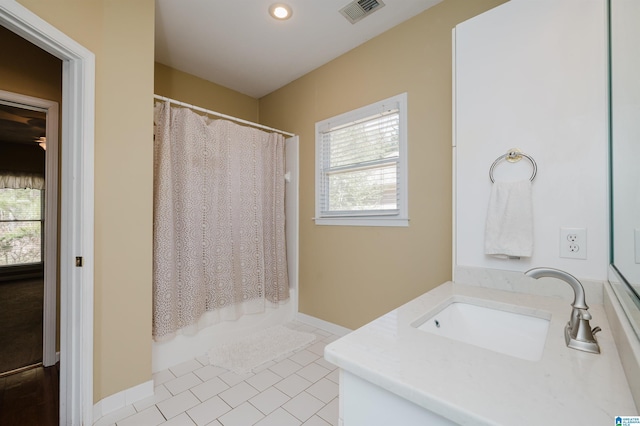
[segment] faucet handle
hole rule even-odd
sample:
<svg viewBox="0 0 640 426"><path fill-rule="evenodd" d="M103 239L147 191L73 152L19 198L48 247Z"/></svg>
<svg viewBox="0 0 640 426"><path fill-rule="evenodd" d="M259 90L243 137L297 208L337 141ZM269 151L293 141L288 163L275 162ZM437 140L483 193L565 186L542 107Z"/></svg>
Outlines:
<svg viewBox="0 0 640 426"><path fill-rule="evenodd" d="M579 319L588 321L592 319L592 317L588 310L584 309L579 309Z"/></svg>
<svg viewBox="0 0 640 426"><path fill-rule="evenodd" d="M600 327L594 327L592 330L588 321L593 318L587 309L578 309L577 315L578 321L572 328L570 324L568 324L565 330L565 337L567 345L571 348L593 353L600 353L600 349L594 334L600 331Z"/></svg>

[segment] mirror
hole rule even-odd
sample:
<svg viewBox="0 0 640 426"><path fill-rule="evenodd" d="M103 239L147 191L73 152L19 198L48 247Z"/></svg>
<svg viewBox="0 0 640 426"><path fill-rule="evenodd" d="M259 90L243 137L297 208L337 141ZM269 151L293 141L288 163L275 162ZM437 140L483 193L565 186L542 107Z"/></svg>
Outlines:
<svg viewBox="0 0 640 426"><path fill-rule="evenodd" d="M640 157L640 28L640 0L610 0L610 73L611 161L611 257L610 280L636 333L640 338L640 167L637 162Z"/></svg>

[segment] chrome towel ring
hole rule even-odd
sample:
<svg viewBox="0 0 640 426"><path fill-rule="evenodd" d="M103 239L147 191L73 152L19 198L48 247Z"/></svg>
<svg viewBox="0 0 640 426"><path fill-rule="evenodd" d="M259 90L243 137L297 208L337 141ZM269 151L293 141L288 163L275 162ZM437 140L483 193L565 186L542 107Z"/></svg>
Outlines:
<svg viewBox="0 0 640 426"><path fill-rule="evenodd" d="M496 166L501 160L505 159L505 160L513 163L519 161L524 157L528 159L531 163L533 170L529 181L533 181L537 173L537 165L534 159L529 155L520 151L519 149L515 148L514 149L510 149L507 153L502 155L496 159L490 167L489 176L492 183L496 182L495 181L493 175L494 170Z"/></svg>

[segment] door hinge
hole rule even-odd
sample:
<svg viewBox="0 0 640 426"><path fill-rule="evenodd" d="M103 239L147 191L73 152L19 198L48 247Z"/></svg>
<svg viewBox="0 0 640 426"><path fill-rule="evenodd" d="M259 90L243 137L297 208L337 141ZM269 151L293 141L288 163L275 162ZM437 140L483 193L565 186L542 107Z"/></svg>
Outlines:
<svg viewBox="0 0 640 426"><path fill-rule="evenodd" d="M81 256L77 256L75 259L75 266L78 267L82 267L83 265L83 257Z"/></svg>

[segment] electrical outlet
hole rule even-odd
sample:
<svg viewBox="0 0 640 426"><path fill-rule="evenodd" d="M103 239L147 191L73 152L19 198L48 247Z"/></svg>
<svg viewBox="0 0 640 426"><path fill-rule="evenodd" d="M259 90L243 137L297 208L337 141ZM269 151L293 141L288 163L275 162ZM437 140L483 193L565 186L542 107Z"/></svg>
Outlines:
<svg viewBox="0 0 640 426"><path fill-rule="evenodd" d="M586 228L560 228L560 257L564 258L583 259L587 259L587 249Z"/></svg>

